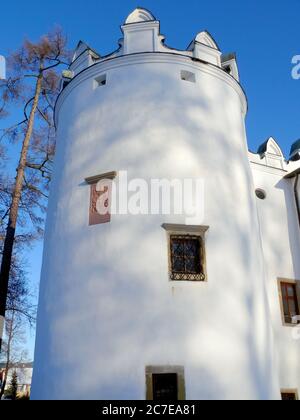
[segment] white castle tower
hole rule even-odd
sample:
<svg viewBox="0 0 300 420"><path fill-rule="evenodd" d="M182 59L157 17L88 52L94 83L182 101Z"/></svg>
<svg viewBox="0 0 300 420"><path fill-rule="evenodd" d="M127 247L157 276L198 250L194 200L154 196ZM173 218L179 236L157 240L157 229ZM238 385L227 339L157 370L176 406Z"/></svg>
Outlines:
<svg viewBox="0 0 300 420"><path fill-rule="evenodd" d="M300 342L296 340L291 319L298 310L286 309L285 290L290 294L300 277L299 254L299 231L294 181L297 176L298 161L286 163L276 141L271 139L261 147L259 154L248 153L245 129L247 101L241 86L234 54L224 55L208 32L200 32L186 50L181 51L167 47L160 32L160 24L148 10L138 8L128 16L122 28L123 38L117 51L103 58L81 41L78 46L70 70L64 74L63 88L56 105L57 147L54 176L49 204L41 282L32 399L280 399L283 391L285 396L293 396L300 387ZM143 180L149 184L153 180L204 180L204 213L200 222L187 221L186 214L141 211L138 215L121 210L113 214L112 182L118 182L125 170L129 180ZM101 198L107 213L99 214ZM139 183L131 184L132 193Z"/></svg>

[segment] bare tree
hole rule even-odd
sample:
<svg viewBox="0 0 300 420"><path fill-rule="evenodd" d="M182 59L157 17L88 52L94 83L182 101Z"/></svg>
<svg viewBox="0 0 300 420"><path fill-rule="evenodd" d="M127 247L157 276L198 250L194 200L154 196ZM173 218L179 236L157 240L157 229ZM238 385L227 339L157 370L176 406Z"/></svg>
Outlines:
<svg viewBox="0 0 300 420"><path fill-rule="evenodd" d="M20 309L20 305L17 310L12 309L7 311L5 327L5 339L3 342L3 346L0 359L4 365L3 378L0 391L0 399L3 397L10 371L21 364L28 361L27 358L27 353L24 349L25 338L24 337L25 328L24 321L24 316ZM34 314L33 310L30 310L30 314L28 319L32 325L34 321ZM24 308L24 312L28 311L28 308Z"/></svg>
<svg viewBox="0 0 300 420"><path fill-rule="evenodd" d="M20 340L20 335L21 331L20 326L21 324L19 319L15 317L16 314L12 311L8 317L7 315L5 329L7 340L4 341L1 355L1 359L5 364L3 375L3 380L1 385L0 396L0 400L4 393L6 386L9 372L13 365L17 361L16 352L14 349L15 342Z"/></svg>
<svg viewBox="0 0 300 420"><path fill-rule="evenodd" d="M21 87L21 83L19 78L10 78L6 80L4 80L0 79L0 120L8 115L7 109L11 103L12 102L16 102L20 97Z"/></svg>
<svg viewBox="0 0 300 420"><path fill-rule="evenodd" d="M35 326L36 316L36 307L32 302L32 294L27 285L27 281L24 263L14 254L12 261L8 291L6 314L5 333L5 339L3 342L3 346L0 359L5 366L3 374L3 379L0 390L0 400L3 395L5 390L9 373L15 366L27 361L27 353L24 349L25 340L24 335L26 323L31 327Z"/></svg>
<svg viewBox="0 0 300 420"><path fill-rule="evenodd" d="M24 350L24 344L25 342L24 335L26 323L31 327L35 326L36 314L36 307L32 302L32 294L27 285L27 281L24 263L17 258L20 258L14 255L12 261L8 291L7 301L5 331L5 339L3 342L3 346L0 359L5 365L2 384L0 391L0 400L4 392L6 386L8 375L11 369L23 362L28 361L26 358L27 354Z"/></svg>
<svg viewBox="0 0 300 420"><path fill-rule="evenodd" d="M0 146L5 138L13 142L21 140L21 150L15 179L12 183L9 179L0 180L0 196L8 205L1 217L2 226L6 221L7 225L3 237L2 262L0 276L0 352L1 347L10 272L12 267L14 247L16 243L33 239L41 232L42 215L47 197L47 187L50 179L52 158L54 151L54 133L53 112L55 100L58 94L59 78L57 71L60 66L68 64L69 54L66 50L66 40L59 29L41 38L37 44L26 40L21 49L11 56L8 61L8 69L11 75L10 81L3 86L2 101L2 115L5 111L9 99L21 101L24 105L24 118L18 123L2 131L0 138ZM28 218L36 229L34 234L25 230ZM21 234L16 235L17 224Z"/></svg>

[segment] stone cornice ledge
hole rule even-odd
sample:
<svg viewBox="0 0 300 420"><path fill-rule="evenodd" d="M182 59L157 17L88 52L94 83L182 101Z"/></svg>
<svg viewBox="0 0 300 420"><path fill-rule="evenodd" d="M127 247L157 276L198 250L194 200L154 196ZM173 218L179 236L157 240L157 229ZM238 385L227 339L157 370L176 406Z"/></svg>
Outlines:
<svg viewBox="0 0 300 420"><path fill-rule="evenodd" d="M202 225L195 225L175 224L170 224L164 223L166 224L162 224L162 228L168 232L193 233L203 234L208 231L209 227L210 226Z"/></svg>
<svg viewBox="0 0 300 420"><path fill-rule="evenodd" d="M85 178L85 181L86 183L91 185L97 183L98 181L103 179L107 179L111 180L117 177L117 172L115 171L111 171L113 172L110 172L93 176Z"/></svg>
<svg viewBox="0 0 300 420"><path fill-rule="evenodd" d="M264 172L281 176L285 176L285 173L286 175L288 171L287 170L271 166L265 165L266 164L250 161L249 160L250 166L254 169Z"/></svg>

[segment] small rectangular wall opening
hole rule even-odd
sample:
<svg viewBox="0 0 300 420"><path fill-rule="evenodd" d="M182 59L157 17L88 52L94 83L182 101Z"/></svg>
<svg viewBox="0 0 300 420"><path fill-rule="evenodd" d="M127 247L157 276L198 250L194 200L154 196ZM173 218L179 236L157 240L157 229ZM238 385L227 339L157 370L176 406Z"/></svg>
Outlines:
<svg viewBox="0 0 300 420"><path fill-rule="evenodd" d="M181 73L181 80L182 80L194 83L196 82L196 78L194 73L184 70L182 70Z"/></svg>
<svg viewBox="0 0 300 420"><path fill-rule="evenodd" d="M106 74L103 74L99 76L94 79L95 83L95 88L102 87L100 86L105 86L106 84Z"/></svg>
<svg viewBox="0 0 300 420"><path fill-rule="evenodd" d="M225 72L231 75L232 75L232 69L230 65L227 65L223 68Z"/></svg>

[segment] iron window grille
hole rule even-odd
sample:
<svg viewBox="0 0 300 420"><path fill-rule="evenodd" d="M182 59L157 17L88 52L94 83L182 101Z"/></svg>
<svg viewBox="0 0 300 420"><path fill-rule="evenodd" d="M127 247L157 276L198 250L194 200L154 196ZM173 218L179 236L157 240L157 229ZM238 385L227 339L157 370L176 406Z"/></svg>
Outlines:
<svg viewBox="0 0 300 420"><path fill-rule="evenodd" d="M170 235L171 275L171 280L178 281L205 281L204 264L204 256L203 241L200 236L190 235Z"/></svg>
<svg viewBox="0 0 300 420"><path fill-rule="evenodd" d="M152 374L153 388L153 400L176 401L178 400L178 381L176 373L167 373L163 374Z"/></svg>
<svg viewBox="0 0 300 420"><path fill-rule="evenodd" d="M292 392L282 392L281 395L283 401L295 401L297 400L297 396L296 393Z"/></svg>

